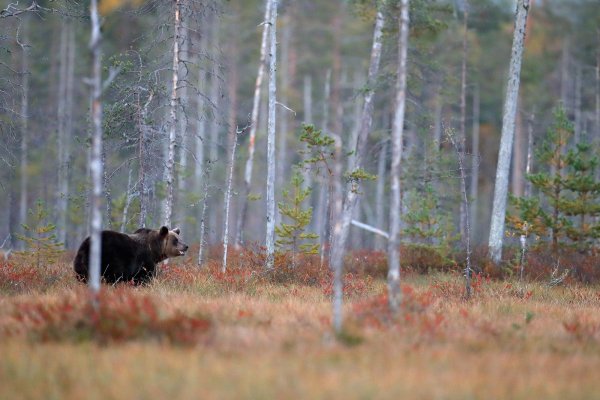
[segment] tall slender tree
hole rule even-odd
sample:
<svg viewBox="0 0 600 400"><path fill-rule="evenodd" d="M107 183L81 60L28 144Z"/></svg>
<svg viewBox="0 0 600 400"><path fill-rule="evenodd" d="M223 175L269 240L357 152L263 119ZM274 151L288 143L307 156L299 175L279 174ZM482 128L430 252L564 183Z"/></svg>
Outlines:
<svg viewBox="0 0 600 400"><path fill-rule="evenodd" d="M344 193L339 182L341 170L341 160L337 160L339 166L336 176L339 194L335 200L335 223L333 227L333 245L331 254L330 265L334 273L334 329L339 332L342 327L342 280L343 260L348 233L358 194L358 189L355 181L349 182ZM382 45L382 35L384 24L383 3L379 3L378 9L376 14L367 84L361 120L361 126L355 146L353 172L358 171L362 166L367 140L371 130L373 107L373 100L376 82L379 71ZM339 137L335 147L340 149L335 153L337 158L341 157L341 145Z"/></svg>
<svg viewBox="0 0 600 400"><path fill-rule="evenodd" d="M249 201L248 197L250 193L254 160L256 136L258 126L258 122L262 85L266 62L268 37L270 22L270 16L272 4L272 0L266 0L263 28L260 51L259 65L255 84L253 100L253 106L251 115L250 128L248 147L248 158L246 162L244 176L244 185L241 198L242 205L238 222L236 244L238 246L242 244Z"/></svg>
<svg viewBox="0 0 600 400"><path fill-rule="evenodd" d="M271 0L270 26L269 33L270 38L269 59L269 102L268 111L267 164L268 162L266 203L267 208L266 241L266 269L270 270L274 268L275 234L275 175L276 171L275 160L276 116L276 88L277 54L276 31L278 0Z"/></svg>
<svg viewBox="0 0 600 400"><path fill-rule="evenodd" d="M400 210L401 195L400 190L400 169L402 150L406 97L408 39L409 33L409 0L401 0L401 6L399 23L398 58L395 111L392 129L392 152L391 173L390 226L390 235L388 243L388 287L389 305L392 311L396 312L400 305L400 267L399 238L401 217Z"/></svg>
<svg viewBox="0 0 600 400"><path fill-rule="evenodd" d="M174 9L174 35L172 65L172 85L170 98L169 117L169 127L168 150L165 173L166 187L166 197L163 220L165 225L170 228L171 224L173 205L173 197L175 172L174 168L175 158L175 149L177 137L178 120L177 117L179 73L180 55L179 51L181 36L181 9L183 0L175 0Z"/></svg>
<svg viewBox="0 0 600 400"><path fill-rule="evenodd" d="M530 6L530 0L518 0L516 9L515 24L509 71L503 116L502 129L496 176L488 248L491 259L498 265L501 261L508 189L508 179L515 127L522 58L528 13Z"/></svg>
<svg viewBox="0 0 600 400"><path fill-rule="evenodd" d="M92 60L92 73L91 84L92 88L91 103L91 117L93 126L92 137L92 144L90 166L93 186L91 206L91 250L89 266L89 284L92 294L96 298L100 288L101 239L102 219L101 209L102 197L102 186L103 166L101 158L102 150L102 103L101 98L102 92L101 57L102 59L101 44L102 38L101 34L97 0L91 0L90 6L91 28L90 48Z"/></svg>

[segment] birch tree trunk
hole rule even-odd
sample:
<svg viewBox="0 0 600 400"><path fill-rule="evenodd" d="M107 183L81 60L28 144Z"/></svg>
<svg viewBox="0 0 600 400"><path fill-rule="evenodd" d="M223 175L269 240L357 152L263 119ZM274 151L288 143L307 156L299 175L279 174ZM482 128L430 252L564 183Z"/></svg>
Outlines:
<svg viewBox="0 0 600 400"><path fill-rule="evenodd" d="M180 90L179 98L181 114L178 120L179 140L180 146L179 151L179 168L177 168L177 195L183 197L189 187L187 182L188 156L190 138L188 134L188 116L189 111L188 106L190 103L190 91L188 91L188 82L190 81L188 65L189 59L189 33L185 20L185 16L181 14L180 38L181 42L180 51L180 75L179 80L182 84ZM176 224L185 220L185 209L182 207L178 207L175 213L176 217L174 223ZM186 237L187 230L185 226L182 226L183 234ZM183 200L178 202L183 205Z"/></svg>
<svg viewBox="0 0 600 400"><path fill-rule="evenodd" d="M460 109L461 113L460 122L460 137L458 141L459 147L459 151L464 155L466 139L466 115L467 79L467 68L468 46L467 36L468 34L468 1L464 0L463 21L462 61L461 76L461 92ZM466 233L467 235L466 228L468 223L467 218L467 204L461 200L460 205L460 220L459 222L460 234L464 241Z"/></svg>
<svg viewBox="0 0 600 400"><path fill-rule="evenodd" d="M501 260L508 188L508 178L510 165L512 145L514 135L517 106L522 58L526 30L527 16L530 4L530 0L518 0L515 21L515 25L508 80L504 108L502 129L496 177L488 247L490 256L494 263L499 264Z"/></svg>
<svg viewBox="0 0 600 400"><path fill-rule="evenodd" d="M127 224L129 211L132 199L134 195L133 191L134 189L131 182L132 180L132 173L133 171L131 167L130 163L128 163L128 177L125 196L125 203L122 215L122 218L120 228L120 232L125 232Z"/></svg>
<svg viewBox="0 0 600 400"><path fill-rule="evenodd" d="M396 87L396 107L392 129L392 147L391 178L390 221L390 237L388 243L388 287L389 305L392 312L397 312L401 303L400 280L400 265L399 242L401 204L400 171L402 152L402 148L406 95L408 38L409 32L409 0L401 0L401 9L399 33L399 54Z"/></svg>
<svg viewBox="0 0 600 400"><path fill-rule="evenodd" d="M473 110L472 133L472 140L471 181L470 185L471 209L470 215L471 217L471 228L473 241L474 240L479 237L477 231L478 222L477 219L478 207L479 189L479 165L481 160L479 151L480 108L479 85L475 85L473 96Z"/></svg>
<svg viewBox="0 0 600 400"><path fill-rule="evenodd" d="M221 273L225 273L227 266L228 245L229 239L229 217L231 194L231 190L233 178L233 174L235 165L235 157L238 139L238 135L237 128L233 126L229 128L233 130L233 141L231 149L231 154L228 178L227 181L227 187L225 195L224 218L223 248L223 257Z"/></svg>
<svg viewBox="0 0 600 400"><path fill-rule="evenodd" d="M378 171L377 176L375 208L376 208L376 227L380 229L384 230L384 219L385 211L384 200L386 176L386 167L388 147L387 139L384 143L379 155L378 164ZM386 240L380 236L375 237L375 247L377 250L381 250L385 248Z"/></svg>
<svg viewBox="0 0 600 400"><path fill-rule="evenodd" d="M194 177L196 192L199 194L204 187L205 172L204 174L205 161L206 118L205 111L206 102L203 97L208 86L206 84L207 77L206 68L202 59L204 52L208 52L208 46L207 35L202 31L200 39L200 47L198 55L198 89L201 94L196 96L197 104L197 118L195 142L195 160ZM203 226L204 218L203 209L206 203L204 198L203 205L199 210L197 214L198 220Z"/></svg>
<svg viewBox="0 0 600 400"><path fill-rule="evenodd" d="M163 222L167 227L171 227L171 223L173 204L174 167L175 155L175 148L177 136L176 132L178 123L177 116L178 95L177 91L179 79L179 49L181 22L181 4L183 0L175 0L174 21L174 39L173 50L172 73L172 85L170 101L170 118L169 131L168 154L166 162L165 178L166 182L166 197Z"/></svg>
<svg viewBox="0 0 600 400"><path fill-rule="evenodd" d="M275 221L275 174L276 170L275 159L276 117L276 68L277 62L276 29L278 0L271 0L271 6L270 24L269 77L269 101L268 114L267 161L268 165L267 178L267 190L266 199L267 203L266 220L266 248L267 252L266 263L266 269L271 271L274 267Z"/></svg>
<svg viewBox="0 0 600 400"><path fill-rule="evenodd" d="M140 203L139 226L142 227L146 227L146 223L148 211L149 195L148 168L148 152L147 148L148 144L148 127L146 123L148 116L148 108L152 100L154 95L152 91L150 91L148 98L143 107L140 104L140 99L141 93L138 93L138 130L139 134L138 153L139 170L138 174L139 186L139 199Z"/></svg>
<svg viewBox="0 0 600 400"><path fill-rule="evenodd" d="M237 230L236 246L241 246L243 243L243 239L249 203L248 197L251 189L252 175L254 160L256 136L258 125L262 85L266 63L267 45L270 22L270 15L272 4L271 0L266 0L263 28L260 51L260 57L254 92L252 113L251 115L249 141L248 146L248 158L246 162L244 176L244 185L241 198L242 204Z"/></svg>
<svg viewBox="0 0 600 400"><path fill-rule="evenodd" d="M356 183L351 183L347 185L345 196L342 192L341 180L341 159L335 164L336 172L335 181L337 186L334 210L335 225L333 227L333 244L331 253L330 266L334 273L334 329L339 332L342 326L342 287L343 260L348 233L358 194ZM379 70L382 45L382 32L384 24L383 5L379 5L376 15L367 84L368 89L365 95L360 130L355 148L353 172L361 168L368 137L371 130L372 120L374 89ZM342 145L339 136L336 142L336 159L342 156Z"/></svg>
<svg viewBox="0 0 600 400"><path fill-rule="evenodd" d="M29 51L27 47L29 46L29 18L25 16L22 23L21 32L23 44L22 47L22 63L21 61L22 78L21 117L20 115L21 131L20 156L20 194L19 217L19 228L27 223L28 184L28 174L27 170L28 164L28 146L29 134L28 130L29 106Z"/></svg>
<svg viewBox="0 0 600 400"><path fill-rule="evenodd" d="M332 177L327 175L326 182L324 178L320 185L317 208L316 229L320 237L320 265L323 266L324 260L328 257L331 244L329 235L330 229L329 225L330 217L330 197L332 181ZM325 131L329 125L329 102L331 91L331 69L327 69L326 74L324 87L323 102L322 126Z"/></svg>
<svg viewBox="0 0 600 400"><path fill-rule="evenodd" d="M65 183L67 179L66 150L66 131L65 127L66 117L66 95L68 39L68 23L62 23L61 28L59 54L59 70L58 85L57 108L57 120L58 124L57 139L57 150L58 166L57 171L58 175L57 184L58 188L56 208L58 216L57 231L58 240L63 244L66 234L66 221L67 193L64 192Z"/></svg>
<svg viewBox="0 0 600 400"><path fill-rule="evenodd" d="M91 206L91 251L89 265L89 286L95 303L97 306L97 297L100 288L101 246L102 215L101 211L102 195L102 185L103 167L101 159L102 149L102 106L101 97L102 93L101 58L101 37L100 24L97 4L97 0L91 0L90 11L92 24L90 46L92 61L92 98L91 117L93 125L91 157L90 166L93 188Z"/></svg>

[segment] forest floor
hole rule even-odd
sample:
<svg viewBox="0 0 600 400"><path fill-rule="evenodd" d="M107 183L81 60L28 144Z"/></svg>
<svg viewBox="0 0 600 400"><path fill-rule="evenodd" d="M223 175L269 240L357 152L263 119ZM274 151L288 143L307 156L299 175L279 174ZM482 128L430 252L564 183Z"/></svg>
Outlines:
<svg viewBox="0 0 600 400"><path fill-rule="evenodd" d="M259 272L241 268L220 275L216 266L200 270L188 264L169 265L151 285L136 288L126 284L103 288L99 309L91 308L86 288L75 280L67 263L40 269L0 263L0 399L221 399L246 398L369 399L373 398L450 399L480 398L485 399L567 399L600 397L600 287L569 283L556 287L534 282L497 281L478 277L474 282L474 296L467 302L463 297L463 281L458 273L403 274L403 310L395 319L387 313L384 279L367 275L346 275L345 332L336 338L331 329L331 282L322 276L296 282L261 277Z"/></svg>

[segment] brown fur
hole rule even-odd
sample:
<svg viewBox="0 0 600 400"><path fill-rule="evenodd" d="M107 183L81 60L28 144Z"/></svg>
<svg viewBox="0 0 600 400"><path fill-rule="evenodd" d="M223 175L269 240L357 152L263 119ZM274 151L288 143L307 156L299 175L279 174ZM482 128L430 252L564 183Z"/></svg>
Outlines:
<svg viewBox="0 0 600 400"><path fill-rule="evenodd" d="M180 229L170 230L164 226L158 230L153 230L142 227L132 234L128 234L112 231L102 231L101 274L106 283L115 283L121 281L132 281L136 284L146 283L155 276L156 264L166 259L184 255L189 247L179 239ZM82 242L74 261L74 269L79 279L85 283L88 277L90 250L90 238L88 237Z"/></svg>

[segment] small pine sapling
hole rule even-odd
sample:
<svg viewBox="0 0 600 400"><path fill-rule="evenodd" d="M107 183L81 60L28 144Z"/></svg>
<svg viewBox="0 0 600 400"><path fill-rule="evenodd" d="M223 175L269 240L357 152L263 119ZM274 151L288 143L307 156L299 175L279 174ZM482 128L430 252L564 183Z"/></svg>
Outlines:
<svg viewBox="0 0 600 400"><path fill-rule="evenodd" d="M63 244L58 242L54 232L57 227L53 224L45 222L49 214L41 200L37 200L35 210L28 210L32 221L32 225L22 224L25 234L23 235L16 235L17 238L25 243L26 250L14 253L23 263L34 264L38 268L43 264L48 265L56 262L63 253Z"/></svg>
<svg viewBox="0 0 600 400"><path fill-rule="evenodd" d="M309 196L311 192L310 188L302 189L304 180L296 167L291 179L290 186L283 191L284 201L277 204L281 215L291 220L290 224L282 222L279 226L274 229L279 238L275 243L279 250L290 249L292 254L292 267L296 267L296 254L299 252L305 254L318 254L319 244L311 242L319 237L317 234L305 232L306 227L310 224L312 217L312 207L303 210L303 203Z"/></svg>

